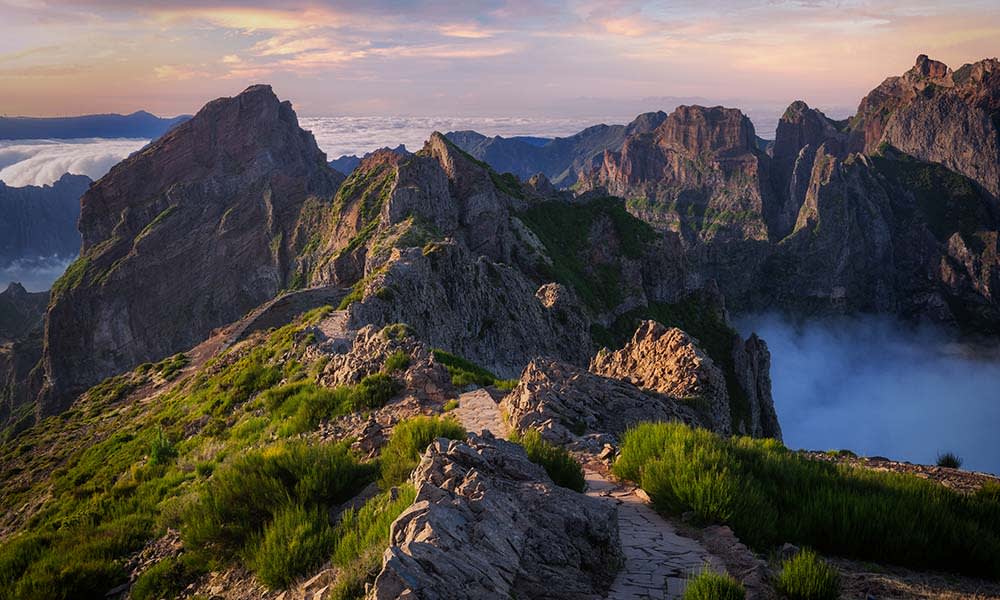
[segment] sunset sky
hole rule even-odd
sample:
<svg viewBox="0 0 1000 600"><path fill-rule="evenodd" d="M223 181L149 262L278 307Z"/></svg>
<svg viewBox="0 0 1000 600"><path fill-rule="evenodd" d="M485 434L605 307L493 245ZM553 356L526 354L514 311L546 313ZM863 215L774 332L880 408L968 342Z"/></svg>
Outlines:
<svg viewBox="0 0 1000 600"><path fill-rule="evenodd" d="M271 83L280 97L292 100L300 115L554 115L567 111L613 114L618 103L662 96L700 97L716 101L781 104L799 98L818 106L855 106L861 96L887 76L904 72L921 52L954 66L1000 53L1000 1L947 1L691 1L671 2L526 0L445 2L432 0L276 2L80 0L76 1L0 0L0 113L8 115L56 115L147 110L163 115L195 112L207 99L236 93L255 81Z"/></svg>

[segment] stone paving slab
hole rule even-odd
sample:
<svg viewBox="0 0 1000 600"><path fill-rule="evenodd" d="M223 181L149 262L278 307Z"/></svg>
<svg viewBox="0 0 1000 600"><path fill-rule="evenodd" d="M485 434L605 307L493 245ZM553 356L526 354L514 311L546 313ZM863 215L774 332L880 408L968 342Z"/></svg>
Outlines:
<svg viewBox="0 0 1000 600"><path fill-rule="evenodd" d="M625 564L617 576L607 596L608 600L642 600L676 598L681 597L688 576L706 568L725 573L722 562L710 553L695 540L681 536L672 525L657 513L635 492L609 480L600 473L587 469L585 473L588 485L587 494L602 500L617 503L619 511L619 527Z"/></svg>
<svg viewBox="0 0 1000 600"><path fill-rule="evenodd" d="M450 413L470 432L479 433L485 430L490 432L497 438L506 439L509 433L509 428L502 418L498 404L485 389L480 388L460 395L458 399L460 405Z"/></svg>

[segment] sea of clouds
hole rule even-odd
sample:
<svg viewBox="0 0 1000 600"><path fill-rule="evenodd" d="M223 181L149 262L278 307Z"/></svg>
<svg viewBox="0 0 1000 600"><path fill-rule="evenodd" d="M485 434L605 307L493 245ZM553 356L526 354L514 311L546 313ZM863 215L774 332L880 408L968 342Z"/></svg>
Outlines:
<svg viewBox="0 0 1000 600"><path fill-rule="evenodd" d="M1000 473L1000 354L995 347L976 347L955 343L949 334L930 326L917 327L889 317L844 317L796 322L773 314L738 317L735 325L745 335L755 332L766 340L772 355L773 395L785 442L789 447L821 450L846 448L867 456L878 455L932 465L940 452L951 451L962 457L966 468Z"/></svg>
<svg viewBox="0 0 1000 600"><path fill-rule="evenodd" d="M12 187L49 185L66 173L86 175L95 180L105 174L113 166L147 144L149 140L135 139L112 139L89 138L74 140L0 140L0 180Z"/></svg>

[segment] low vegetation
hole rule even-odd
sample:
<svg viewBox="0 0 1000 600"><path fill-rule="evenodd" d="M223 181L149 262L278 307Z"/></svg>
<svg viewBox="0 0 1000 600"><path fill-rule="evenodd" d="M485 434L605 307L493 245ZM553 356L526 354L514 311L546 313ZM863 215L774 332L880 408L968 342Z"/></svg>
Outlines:
<svg viewBox="0 0 1000 600"><path fill-rule="evenodd" d="M859 560L878 560L919 569L943 569L969 575L995 577L1000 573L1000 492L990 485L969 496L908 474L881 472L811 460L790 451L775 440L720 437L710 432L674 423L641 424L623 435L621 454L613 469L619 476L637 482L649 493L657 509L666 513L692 512L700 521L730 524L743 541L763 551L787 541Z"/></svg>
<svg viewBox="0 0 1000 600"><path fill-rule="evenodd" d="M565 448L551 443L543 439L537 430L531 429L522 434L514 433L510 439L524 448L530 461L543 467L549 476L556 484L582 493L586 488L585 476L580 465L569 453Z"/></svg>
<svg viewBox="0 0 1000 600"><path fill-rule="evenodd" d="M499 389L508 391L516 385L517 380L502 380L490 371L463 358L439 349L433 349L433 356L436 361L442 364L448 369L453 385L460 388L470 385L487 386L495 386Z"/></svg>
<svg viewBox="0 0 1000 600"><path fill-rule="evenodd" d="M790 558L783 560L780 573L775 584L777 591L790 600L838 600L840 593L839 574L836 569L821 559L813 550L803 549Z"/></svg>
<svg viewBox="0 0 1000 600"><path fill-rule="evenodd" d="M683 600L745 600L746 594L743 585L727 574L721 574L705 569L687 581L687 585L682 597Z"/></svg>
<svg viewBox="0 0 1000 600"><path fill-rule="evenodd" d="M383 372L366 376L357 384L326 388L311 382L301 381L272 388L261 395L261 401L273 419L279 420L278 433L285 436L313 430L322 420L359 411L380 408L399 391L400 386L390 374Z"/></svg>
<svg viewBox="0 0 1000 600"><path fill-rule="evenodd" d="M623 255L628 258L639 258L656 236L655 229L628 213L622 199L608 197L594 200L582 205L555 201L538 203L517 215L542 242L552 262L538 265L544 277L572 287L586 304L597 311L615 308L622 300L618 270L610 265L593 265L585 259L585 251L591 232L599 221L607 219L614 229Z"/></svg>
<svg viewBox="0 0 1000 600"><path fill-rule="evenodd" d="M381 564L382 553L388 545L391 524L415 499L415 489L409 485L403 485L382 493L365 503L359 510L349 509L343 514L334 531L334 543L331 561L341 570L330 598L350 599L363 597L366 582L375 575Z"/></svg>
<svg viewBox="0 0 1000 600"><path fill-rule="evenodd" d="M380 461L382 477L382 486L386 488L404 483L419 462L419 458L433 440L441 437L458 440L466 437L466 430L456 421L449 418L418 416L403 421L396 425L389 441L382 450Z"/></svg>
<svg viewBox="0 0 1000 600"><path fill-rule="evenodd" d="M962 466L963 462L962 458L951 452L945 452L937 456L937 466L957 469Z"/></svg>

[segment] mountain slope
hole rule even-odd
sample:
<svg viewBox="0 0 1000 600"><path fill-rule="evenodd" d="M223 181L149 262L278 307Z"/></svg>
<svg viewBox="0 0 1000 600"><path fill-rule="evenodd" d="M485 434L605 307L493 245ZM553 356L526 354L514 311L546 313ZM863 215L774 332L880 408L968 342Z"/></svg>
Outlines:
<svg viewBox="0 0 1000 600"><path fill-rule="evenodd" d="M46 414L63 409L73 396L101 379L142 362L159 359L194 345L212 331L274 296L288 284L288 245L305 201L330 202L341 178L328 167L311 134L301 130L289 103L280 103L268 86L252 86L237 97L217 100L140 152L117 165L82 197L79 224L83 242L80 257L55 284L47 317L41 413Z"/></svg>

